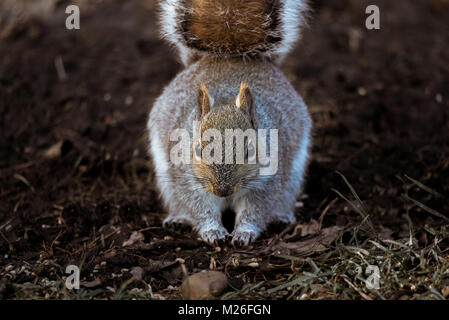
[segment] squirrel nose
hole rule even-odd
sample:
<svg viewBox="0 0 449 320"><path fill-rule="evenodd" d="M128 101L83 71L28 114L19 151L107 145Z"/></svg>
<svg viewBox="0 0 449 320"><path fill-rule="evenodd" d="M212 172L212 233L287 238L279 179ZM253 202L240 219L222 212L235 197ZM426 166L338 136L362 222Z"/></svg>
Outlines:
<svg viewBox="0 0 449 320"><path fill-rule="evenodd" d="M220 197L226 197L230 196L233 192L231 187L226 185L220 185L215 188L215 194Z"/></svg>

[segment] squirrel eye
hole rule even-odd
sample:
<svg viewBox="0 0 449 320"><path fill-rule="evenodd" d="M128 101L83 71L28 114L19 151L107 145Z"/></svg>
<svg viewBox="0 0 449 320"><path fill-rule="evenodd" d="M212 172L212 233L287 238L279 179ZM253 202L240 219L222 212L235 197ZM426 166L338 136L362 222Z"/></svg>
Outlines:
<svg viewBox="0 0 449 320"><path fill-rule="evenodd" d="M245 153L245 160L247 160L251 161L255 159L256 153L256 151L253 142L250 140L248 143L247 149Z"/></svg>
<svg viewBox="0 0 449 320"><path fill-rule="evenodd" d="M201 147L201 143L199 142L198 142L195 147L194 152L194 154L197 159L201 159L202 151Z"/></svg>

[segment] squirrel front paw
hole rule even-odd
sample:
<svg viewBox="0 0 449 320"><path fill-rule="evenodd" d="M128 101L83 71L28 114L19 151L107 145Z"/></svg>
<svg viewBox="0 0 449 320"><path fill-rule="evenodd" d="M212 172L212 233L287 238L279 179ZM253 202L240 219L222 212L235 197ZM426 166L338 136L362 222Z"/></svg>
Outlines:
<svg viewBox="0 0 449 320"><path fill-rule="evenodd" d="M184 216L175 216L169 215L163 222L163 227L169 229L174 230L178 230L184 232L190 231L192 228L191 229L192 222Z"/></svg>
<svg viewBox="0 0 449 320"><path fill-rule="evenodd" d="M225 240L225 239L229 234L225 228L223 227L216 227L218 228L204 229L203 229L198 232L203 241L204 241L211 245L217 244L220 242Z"/></svg>
<svg viewBox="0 0 449 320"><path fill-rule="evenodd" d="M248 228L238 228L231 233L232 240L232 244L236 246L246 246L250 244L252 242L259 236L259 232L257 230Z"/></svg>

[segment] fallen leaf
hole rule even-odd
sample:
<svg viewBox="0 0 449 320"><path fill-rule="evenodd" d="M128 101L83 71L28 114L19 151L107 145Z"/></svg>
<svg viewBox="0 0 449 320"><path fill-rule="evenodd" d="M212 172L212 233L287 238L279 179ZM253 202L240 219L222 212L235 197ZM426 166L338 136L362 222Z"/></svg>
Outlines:
<svg viewBox="0 0 449 320"><path fill-rule="evenodd" d="M94 280L89 282L83 281L80 282L80 285L83 286L87 288L91 288L96 287L102 284L102 282L99 278L95 278Z"/></svg>
<svg viewBox="0 0 449 320"><path fill-rule="evenodd" d="M312 219L311 220L308 224L300 224L296 225L292 234L290 235L285 236L285 239L290 241L294 241L306 236L310 235L314 235L318 233L320 229L320 225L316 220Z"/></svg>
<svg viewBox="0 0 449 320"><path fill-rule="evenodd" d="M291 242L280 242L274 246L271 250L278 254L282 254L299 256L304 255L309 255L314 253L326 251L329 245L338 237L340 233L344 228L337 226L333 226L328 228L322 229L320 233L315 237L301 241Z"/></svg>
<svg viewBox="0 0 449 320"><path fill-rule="evenodd" d="M123 245L123 247L132 245L137 242L143 241L144 239L144 235L141 233L137 231L134 231L131 235L129 239L123 242L122 247Z"/></svg>
<svg viewBox="0 0 449 320"><path fill-rule="evenodd" d="M179 258L178 258L173 261L163 262L158 260L154 261L150 259L149 264L145 269L146 272L151 273L157 273L163 271L161 270L166 270L179 266L179 265L184 263L183 259Z"/></svg>

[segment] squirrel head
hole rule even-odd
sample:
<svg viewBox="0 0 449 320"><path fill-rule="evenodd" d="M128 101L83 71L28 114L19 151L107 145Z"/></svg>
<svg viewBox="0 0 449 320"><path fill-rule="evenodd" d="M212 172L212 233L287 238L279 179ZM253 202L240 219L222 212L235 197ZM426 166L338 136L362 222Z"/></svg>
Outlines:
<svg viewBox="0 0 449 320"><path fill-rule="evenodd" d="M237 98L233 97L226 102L220 103L212 108L211 103L211 98L205 85L199 89L197 115L200 123L199 134L192 146L192 154L196 161L192 165L194 175L207 190L220 197L227 197L242 189L248 189L257 178L258 172L258 166L256 162L256 125L254 100L249 87L246 83L242 83ZM227 139L229 132L238 133L254 133L246 135L238 142L236 136ZM207 135L212 130L215 134L220 135L220 139L211 149L211 144L218 137ZM226 143L231 143L232 151L230 155L226 154L229 149L229 144L227 150ZM215 160L213 161L205 161L205 154Z"/></svg>

